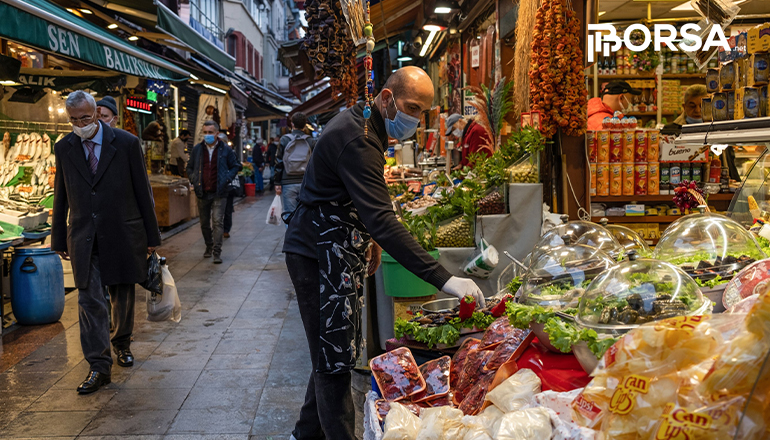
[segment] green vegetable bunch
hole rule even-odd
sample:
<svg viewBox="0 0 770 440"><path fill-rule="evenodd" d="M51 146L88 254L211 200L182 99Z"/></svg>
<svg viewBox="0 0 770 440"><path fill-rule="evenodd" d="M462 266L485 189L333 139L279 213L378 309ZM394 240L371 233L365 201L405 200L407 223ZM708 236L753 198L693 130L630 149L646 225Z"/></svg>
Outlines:
<svg viewBox="0 0 770 440"><path fill-rule="evenodd" d="M460 337L460 330L464 328L469 329L476 328L480 330L484 330L495 321L495 317L476 311L470 318L463 321L459 318L455 318L443 325L435 327L429 327L421 325L416 321L423 316L418 313L413 320L409 321L400 318L396 320L394 327L394 331L396 338L401 338L407 336L416 341L427 344L429 349L442 343L447 346L454 346Z"/></svg>
<svg viewBox="0 0 770 440"><path fill-rule="evenodd" d="M520 276L516 276L506 285L506 289L510 294L515 295L523 283Z"/></svg>
<svg viewBox="0 0 770 440"><path fill-rule="evenodd" d="M705 281L705 282L698 278L695 278L695 282L701 287L713 288L719 285L728 283L730 280L721 278L721 275L717 275L716 277L710 280Z"/></svg>

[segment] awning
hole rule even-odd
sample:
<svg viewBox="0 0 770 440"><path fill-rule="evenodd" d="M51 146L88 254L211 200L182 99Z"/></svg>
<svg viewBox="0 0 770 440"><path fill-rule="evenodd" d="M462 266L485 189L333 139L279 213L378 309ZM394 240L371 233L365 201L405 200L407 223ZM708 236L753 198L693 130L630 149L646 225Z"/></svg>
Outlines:
<svg viewBox="0 0 770 440"><path fill-rule="evenodd" d="M193 29L178 16L161 3L157 2L157 28L171 35L181 42L188 46L194 51L205 56L230 71L235 70L235 58L225 52L204 37Z"/></svg>
<svg viewBox="0 0 770 440"><path fill-rule="evenodd" d="M173 81L186 79L190 74L186 71L128 43L84 19L80 18L45 0L3 0L0 4L0 15L2 22L0 29L0 36L41 50L77 60L98 67L140 77Z"/></svg>
<svg viewBox="0 0 770 440"><path fill-rule="evenodd" d="M293 105L293 102L289 99L265 87L261 84L242 74L236 72L235 75L244 85L244 86L255 94L261 97L262 100L266 102L272 102L278 104L282 104Z"/></svg>
<svg viewBox="0 0 770 440"><path fill-rule="evenodd" d="M94 83L99 82L105 85L113 84L125 83L124 76L115 72L97 71L75 71L63 70L43 69L21 68L18 80L23 85L35 88L49 88L53 90L60 91L76 89L91 88Z"/></svg>
<svg viewBox="0 0 770 440"><path fill-rule="evenodd" d="M249 100L249 105L245 112L245 119L252 122L259 122L277 119L285 118L287 114L272 106L268 103L256 97L251 97Z"/></svg>

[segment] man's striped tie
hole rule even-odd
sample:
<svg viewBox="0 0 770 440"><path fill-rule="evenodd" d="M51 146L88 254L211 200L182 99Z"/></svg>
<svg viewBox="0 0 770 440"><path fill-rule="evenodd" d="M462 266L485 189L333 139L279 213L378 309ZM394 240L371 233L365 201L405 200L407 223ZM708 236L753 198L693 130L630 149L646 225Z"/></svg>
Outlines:
<svg viewBox="0 0 770 440"><path fill-rule="evenodd" d="M98 164L98 159L95 154L95 145L96 145L93 141L89 140L84 140L83 143L89 152L88 163L91 170L92 175L95 175L97 170Z"/></svg>

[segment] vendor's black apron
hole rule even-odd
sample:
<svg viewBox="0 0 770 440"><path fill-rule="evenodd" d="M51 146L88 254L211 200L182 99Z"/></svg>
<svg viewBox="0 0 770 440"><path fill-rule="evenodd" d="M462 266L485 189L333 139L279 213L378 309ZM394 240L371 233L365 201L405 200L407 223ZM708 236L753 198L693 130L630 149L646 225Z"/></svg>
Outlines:
<svg viewBox="0 0 770 440"><path fill-rule="evenodd" d="M317 238L317 246L320 274L319 280L320 300L320 320L318 373L344 373L352 370L364 347L361 325L363 304L363 283L367 273L366 251L370 243L370 237L360 219L352 201L344 203L328 203L312 209L312 216Z"/></svg>

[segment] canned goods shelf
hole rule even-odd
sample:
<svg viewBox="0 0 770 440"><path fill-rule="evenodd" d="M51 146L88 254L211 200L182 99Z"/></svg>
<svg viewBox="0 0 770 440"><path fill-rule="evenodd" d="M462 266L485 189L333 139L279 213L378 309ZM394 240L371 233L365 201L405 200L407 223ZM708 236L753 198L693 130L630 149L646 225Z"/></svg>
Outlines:
<svg viewBox="0 0 770 440"><path fill-rule="evenodd" d="M677 220L683 216L610 216L606 217L610 223L671 223Z"/></svg>
<svg viewBox="0 0 770 440"><path fill-rule="evenodd" d="M618 202L622 203L637 202L668 202L673 203L673 195L636 195L632 196L628 195L622 196L591 196L591 202L602 203L607 203ZM734 193L720 193L711 195L707 198L709 202L720 201L728 201L732 200ZM658 216L650 216L653 217L660 217Z"/></svg>

